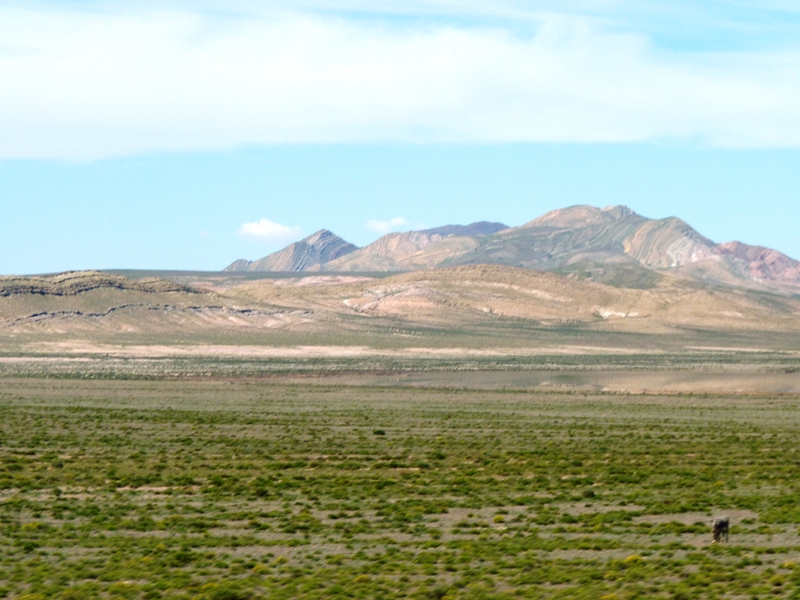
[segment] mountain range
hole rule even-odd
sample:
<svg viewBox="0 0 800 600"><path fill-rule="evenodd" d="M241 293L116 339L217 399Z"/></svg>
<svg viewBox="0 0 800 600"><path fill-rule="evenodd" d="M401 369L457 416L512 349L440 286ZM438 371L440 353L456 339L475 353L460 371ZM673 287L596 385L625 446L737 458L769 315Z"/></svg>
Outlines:
<svg viewBox="0 0 800 600"><path fill-rule="evenodd" d="M490 264L556 272L594 281L631 288L653 286L664 273L712 284L761 290L791 295L800 294L800 262L772 249L737 242L715 243L678 218L648 219L621 205L603 208L581 205L552 211L519 227L508 227L500 223L482 222L464 226L452 225L427 230L388 234L361 249L324 229L257 261L238 260L227 267L226 271L354 272L402 272L467 265Z"/></svg>

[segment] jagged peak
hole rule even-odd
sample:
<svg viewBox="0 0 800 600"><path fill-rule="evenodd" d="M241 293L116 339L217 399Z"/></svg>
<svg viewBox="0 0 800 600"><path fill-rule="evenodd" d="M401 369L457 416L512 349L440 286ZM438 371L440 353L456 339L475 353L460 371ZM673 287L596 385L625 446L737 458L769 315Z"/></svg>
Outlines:
<svg viewBox="0 0 800 600"><path fill-rule="evenodd" d="M256 261L238 260L227 267L224 271L302 271L318 269L321 265L359 249L354 245L326 229L321 229L301 240L292 243L284 248Z"/></svg>
<svg viewBox="0 0 800 600"><path fill-rule="evenodd" d="M327 229L321 229L299 241L312 245L319 243L319 242L324 243L337 240L346 241L339 236Z"/></svg>

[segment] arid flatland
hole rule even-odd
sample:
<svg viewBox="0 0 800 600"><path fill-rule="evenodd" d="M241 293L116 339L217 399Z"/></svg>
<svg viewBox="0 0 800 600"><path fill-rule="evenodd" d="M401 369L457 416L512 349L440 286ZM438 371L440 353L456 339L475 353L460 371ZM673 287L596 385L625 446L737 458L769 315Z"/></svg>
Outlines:
<svg viewBox="0 0 800 600"><path fill-rule="evenodd" d="M1 591L11 598L616 598L796 598L800 584L799 481L800 398L796 395L646 395L293 384L279 381L218 379L129 381L124 380L1 379L2 445L0 481ZM730 543L711 544L710 521L717 514L732 517Z"/></svg>

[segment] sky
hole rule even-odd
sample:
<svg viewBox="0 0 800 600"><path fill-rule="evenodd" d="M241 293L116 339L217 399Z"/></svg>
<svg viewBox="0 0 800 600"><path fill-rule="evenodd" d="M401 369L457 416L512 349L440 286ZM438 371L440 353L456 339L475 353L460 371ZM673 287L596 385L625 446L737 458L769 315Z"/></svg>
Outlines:
<svg viewBox="0 0 800 600"><path fill-rule="evenodd" d="M501 0L248 1L0 0L0 273L36 273L89 268L220 269L238 258L256 259L324 227L361 246L388 232L486 220L520 225L548 211L575 204L625 204L646 217L678 216L715 241L737 240L769 246L800 259L800 10L800 0L727 1Z"/></svg>

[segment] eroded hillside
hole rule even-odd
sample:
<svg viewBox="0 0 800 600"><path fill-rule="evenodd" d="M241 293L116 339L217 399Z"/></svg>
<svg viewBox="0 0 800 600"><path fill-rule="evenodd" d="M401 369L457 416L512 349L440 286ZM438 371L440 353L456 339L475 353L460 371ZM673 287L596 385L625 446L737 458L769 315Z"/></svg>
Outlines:
<svg viewBox="0 0 800 600"><path fill-rule="evenodd" d="M401 319L409 323L434 324L443 328L468 328L473 324L521 320L552 327L578 325L592 330L652 332L679 331L686 328L714 330L800 330L800 301L766 294L704 286L681 278L664 276L647 289L617 287L584 280L574 276L491 265L477 265L407 273L383 279L321 286L310 286L284 280L251 282L230 290L236 297L249 297L260 301L334 314Z"/></svg>
<svg viewBox="0 0 800 600"><path fill-rule="evenodd" d="M0 282L0 332L6 348L31 341L48 342L82 340L134 344L201 344L246 345L254 347L323 346L375 348L455 348L492 349L512 347L528 352L544 346L599 346L626 349L690 348L695 346L795 348L800 330L800 301L772 294L711 286L665 274L642 285L612 285L586 280L574 273L560 274L493 265L477 265L420 271L379 278L308 274L289 278L252 280L227 277L225 286L197 280L193 288L158 279L134 280L93 272L29 278L6 278Z"/></svg>
<svg viewBox="0 0 800 600"><path fill-rule="evenodd" d="M279 307L253 302L243 305L223 295L200 291L162 279L131 280L121 276L92 271L84 271L45 276L0 278L0 334L16 336L83 335L104 337L117 334L182 338L204 331L215 330L232 332L245 328L266 328L284 325L294 317Z"/></svg>

